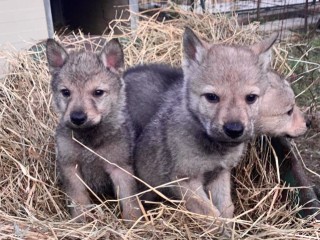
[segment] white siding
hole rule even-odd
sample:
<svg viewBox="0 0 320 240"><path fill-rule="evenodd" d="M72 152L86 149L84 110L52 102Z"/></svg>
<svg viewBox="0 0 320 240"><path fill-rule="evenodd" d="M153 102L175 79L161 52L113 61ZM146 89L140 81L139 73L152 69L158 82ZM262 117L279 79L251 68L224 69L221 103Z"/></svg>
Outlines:
<svg viewBox="0 0 320 240"><path fill-rule="evenodd" d="M0 48L7 44L11 44L18 49L29 47L32 42L46 39L48 36L46 20L45 11L43 0L0 0Z"/></svg>

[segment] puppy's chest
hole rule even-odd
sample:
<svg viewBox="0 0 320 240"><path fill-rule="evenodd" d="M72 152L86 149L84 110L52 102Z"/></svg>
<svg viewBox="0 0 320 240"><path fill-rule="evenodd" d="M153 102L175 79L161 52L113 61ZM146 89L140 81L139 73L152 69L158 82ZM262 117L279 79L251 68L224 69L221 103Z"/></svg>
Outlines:
<svg viewBox="0 0 320 240"><path fill-rule="evenodd" d="M243 151L243 145L236 147L228 150L222 153L218 152L216 152L206 155L208 156L203 157L203 161L208 163L213 162L217 163L219 166L225 169L230 169L234 167L240 162Z"/></svg>
<svg viewBox="0 0 320 240"><path fill-rule="evenodd" d="M63 138L57 138L58 155L58 160L62 165L67 164L77 164L82 166L80 167L88 167L107 168L112 163L121 165L129 162L130 154L130 145L126 141L122 141L116 138L115 141L107 142L103 143L97 147L85 146L71 139L67 139L62 137Z"/></svg>
<svg viewBox="0 0 320 240"><path fill-rule="evenodd" d="M215 171L217 169L225 169L230 170L238 164L241 159L242 154L243 150L243 146L241 145L237 147L232 148L227 151L223 152L215 151L211 153L205 153L201 151L184 149L184 151L177 154L176 157L175 171L177 172L177 175L186 176L197 176L205 174L207 172Z"/></svg>

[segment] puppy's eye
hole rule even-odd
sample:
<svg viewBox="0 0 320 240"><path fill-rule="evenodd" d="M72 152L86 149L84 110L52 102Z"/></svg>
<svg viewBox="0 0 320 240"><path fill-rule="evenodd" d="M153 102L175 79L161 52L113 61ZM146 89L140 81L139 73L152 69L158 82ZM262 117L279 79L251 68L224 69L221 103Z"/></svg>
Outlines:
<svg viewBox="0 0 320 240"><path fill-rule="evenodd" d="M291 116L293 112L293 108L291 108L287 113L287 115Z"/></svg>
<svg viewBox="0 0 320 240"><path fill-rule="evenodd" d="M70 97L71 93L70 90L66 89L61 89L60 91L62 95L62 96L68 98L66 97Z"/></svg>
<svg viewBox="0 0 320 240"><path fill-rule="evenodd" d="M207 93L203 95L205 96L205 97L208 102L213 103L218 103L220 100L219 96L213 93Z"/></svg>
<svg viewBox="0 0 320 240"><path fill-rule="evenodd" d="M258 95L254 94L250 94L246 96L246 100L247 104L253 104L258 99Z"/></svg>
<svg viewBox="0 0 320 240"><path fill-rule="evenodd" d="M98 89L94 91L93 94L95 97L99 97L103 95L105 92L106 91Z"/></svg>

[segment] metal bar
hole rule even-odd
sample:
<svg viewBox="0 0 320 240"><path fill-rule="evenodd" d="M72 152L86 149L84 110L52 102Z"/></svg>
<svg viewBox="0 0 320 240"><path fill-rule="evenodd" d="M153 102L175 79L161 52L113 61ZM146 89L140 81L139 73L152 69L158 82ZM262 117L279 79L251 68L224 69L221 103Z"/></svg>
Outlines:
<svg viewBox="0 0 320 240"><path fill-rule="evenodd" d="M308 0L306 0L305 5L305 21L304 26L304 30L307 34L308 28Z"/></svg>
<svg viewBox="0 0 320 240"><path fill-rule="evenodd" d="M131 30L136 30L138 26L138 18L137 14L139 11L139 7L138 0L129 0L130 19L132 20L130 22L131 26Z"/></svg>
<svg viewBox="0 0 320 240"><path fill-rule="evenodd" d="M205 6L205 0L200 0L201 8L202 8L202 12L205 13L205 9L206 11Z"/></svg>
<svg viewBox="0 0 320 240"><path fill-rule="evenodd" d="M195 7L195 0L191 0L191 2L190 11L193 12Z"/></svg>
<svg viewBox="0 0 320 240"><path fill-rule="evenodd" d="M44 5L45 9L46 20L47 26L48 36L49 38L53 38L54 34L54 30L52 16L50 1L51 0L43 0Z"/></svg>
<svg viewBox="0 0 320 240"><path fill-rule="evenodd" d="M261 0L258 0L257 3L257 20L261 19L260 18L260 10Z"/></svg>

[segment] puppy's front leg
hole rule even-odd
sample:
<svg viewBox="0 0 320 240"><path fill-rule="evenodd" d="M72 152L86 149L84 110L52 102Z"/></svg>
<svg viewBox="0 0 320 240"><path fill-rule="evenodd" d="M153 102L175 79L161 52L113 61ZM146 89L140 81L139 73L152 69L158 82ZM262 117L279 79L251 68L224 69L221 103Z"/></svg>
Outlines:
<svg viewBox="0 0 320 240"><path fill-rule="evenodd" d="M131 220L137 220L141 215L141 211L137 200L136 197L127 198L137 193L137 187L135 179L129 174L118 168L112 168L109 173L112 181L114 185L115 193L118 190L120 200L122 209L122 216L124 219ZM132 171L130 166L126 166L125 168L128 172L132 173L134 171Z"/></svg>
<svg viewBox="0 0 320 240"><path fill-rule="evenodd" d="M69 198L69 203L70 203L74 206L70 208L72 218L74 218L80 215L86 210L85 207L90 204L90 200L88 192L85 185L80 181L81 175L79 169L74 165L67 165L60 168L63 179L64 187L66 193L70 199ZM76 219L76 221L80 222L84 222L85 220L85 216L81 216Z"/></svg>
<svg viewBox="0 0 320 240"><path fill-rule="evenodd" d="M179 183L181 187L180 192L180 198L185 200L186 202L186 208L190 211L195 213L217 217L221 215L220 214L219 210L210 202L210 200L204 190L202 182L198 179L188 179L190 180L183 181Z"/></svg>
<svg viewBox="0 0 320 240"><path fill-rule="evenodd" d="M206 189L209 193L213 202L214 205L218 208L221 213L221 216L227 218L232 218L233 216L234 210L234 206L232 202L231 195L231 175L229 170L222 170L224 171L220 172L216 179L212 180L206 187Z"/></svg>

